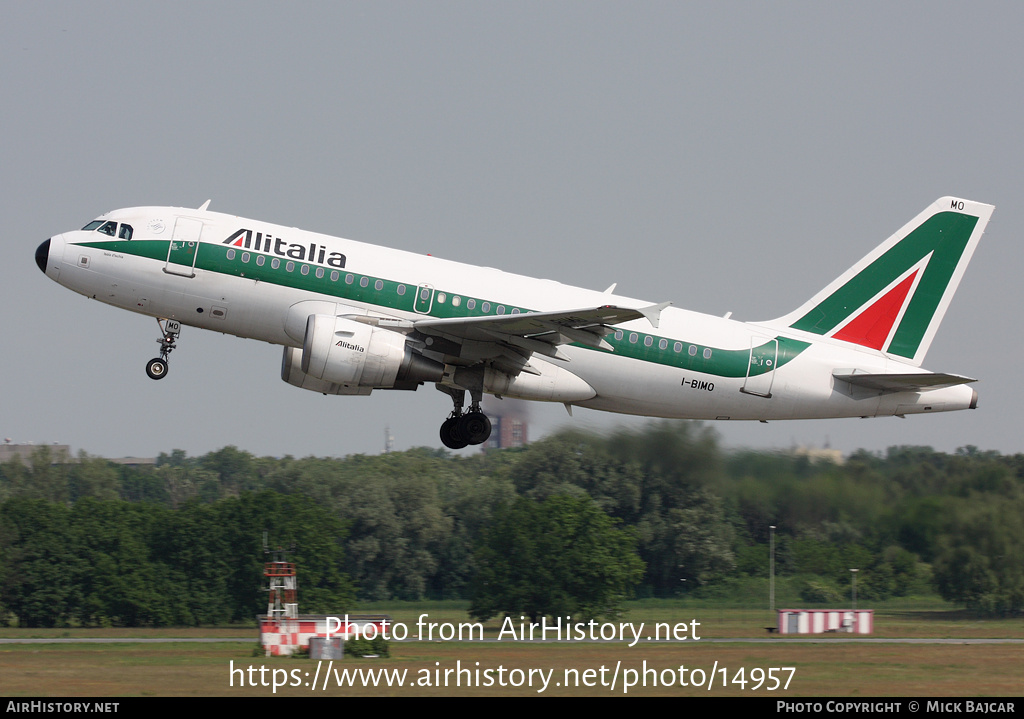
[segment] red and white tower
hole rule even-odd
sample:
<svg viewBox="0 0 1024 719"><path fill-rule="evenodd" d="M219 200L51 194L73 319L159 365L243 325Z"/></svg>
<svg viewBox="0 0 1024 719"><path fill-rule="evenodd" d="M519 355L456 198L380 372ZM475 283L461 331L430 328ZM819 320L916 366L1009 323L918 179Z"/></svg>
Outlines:
<svg viewBox="0 0 1024 719"><path fill-rule="evenodd" d="M264 575L268 580L268 603L267 618L273 620L298 619L296 568L293 562L286 561L286 554L283 549L279 548L272 553L272 561L265 563Z"/></svg>

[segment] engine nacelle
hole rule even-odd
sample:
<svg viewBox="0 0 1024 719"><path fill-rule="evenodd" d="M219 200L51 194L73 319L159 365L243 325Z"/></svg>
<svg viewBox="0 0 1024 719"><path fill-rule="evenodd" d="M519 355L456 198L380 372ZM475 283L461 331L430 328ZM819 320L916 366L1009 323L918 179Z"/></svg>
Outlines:
<svg viewBox="0 0 1024 719"><path fill-rule="evenodd" d="M302 348L285 347L282 360L281 378L291 385L323 394L348 395L369 395L373 389L351 385L347 386L315 378L308 375L301 370Z"/></svg>
<svg viewBox="0 0 1024 719"><path fill-rule="evenodd" d="M444 369L442 364L413 351L402 333L335 316L315 314L308 316L301 357L301 371L310 378L347 388L391 388L414 389L422 382L441 380Z"/></svg>

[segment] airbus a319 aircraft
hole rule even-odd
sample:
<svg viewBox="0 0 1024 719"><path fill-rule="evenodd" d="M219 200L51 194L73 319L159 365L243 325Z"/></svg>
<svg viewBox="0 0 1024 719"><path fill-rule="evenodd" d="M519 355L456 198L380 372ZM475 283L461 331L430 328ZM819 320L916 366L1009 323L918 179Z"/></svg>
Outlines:
<svg viewBox="0 0 1024 719"><path fill-rule="evenodd" d="M199 208L141 207L112 211L76 230L53 236L38 247L35 262L49 278L89 298L158 318L161 354L145 367L151 379L165 378L182 324L283 345L282 379L297 387L325 394L368 395L375 389L414 390L428 381L452 398L454 408L440 428L441 441L453 450L487 441L492 425L479 406L483 394L560 403L607 411L656 417L749 420L890 416L976 408L977 395L966 376L928 372L920 366L994 208L990 205L942 197L799 308L778 320L741 322L615 295L614 286L600 292L208 211L209 200Z"/></svg>

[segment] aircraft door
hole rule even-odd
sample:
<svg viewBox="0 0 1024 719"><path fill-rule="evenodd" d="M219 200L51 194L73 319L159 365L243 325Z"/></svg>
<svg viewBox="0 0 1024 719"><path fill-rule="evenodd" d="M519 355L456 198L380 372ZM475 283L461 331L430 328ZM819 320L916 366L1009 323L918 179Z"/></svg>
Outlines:
<svg viewBox="0 0 1024 719"><path fill-rule="evenodd" d="M745 382L741 392L771 399L771 392L778 355L778 339L754 335L751 340L748 368Z"/></svg>
<svg viewBox="0 0 1024 719"><path fill-rule="evenodd" d="M191 278L195 276L194 268L196 260L203 223L195 219L179 217L176 220L169 247L166 265L164 269L167 273L179 275Z"/></svg>
<svg viewBox="0 0 1024 719"><path fill-rule="evenodd" d="M430 312L434 296L434 288L428 284L422 284L417 286L414 309L417 313L426 314Z"/></svg>

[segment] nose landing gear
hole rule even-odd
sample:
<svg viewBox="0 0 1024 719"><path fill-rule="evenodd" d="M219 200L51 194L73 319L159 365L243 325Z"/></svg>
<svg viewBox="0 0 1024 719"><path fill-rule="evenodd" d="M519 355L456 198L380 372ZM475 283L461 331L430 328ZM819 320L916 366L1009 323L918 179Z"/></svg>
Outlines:
<svg viewBox="0 0 1024 719"><path fill-rule="evenodd" d="M162 320L158 318L157 322L160 327L162 338L156 341L160 344L160 356L149 360L146 366L146 373L151 379L158 380L166 376L168 369L168 356L175 347L175 342L180 332L180 323L175 320Z"/></svg>

